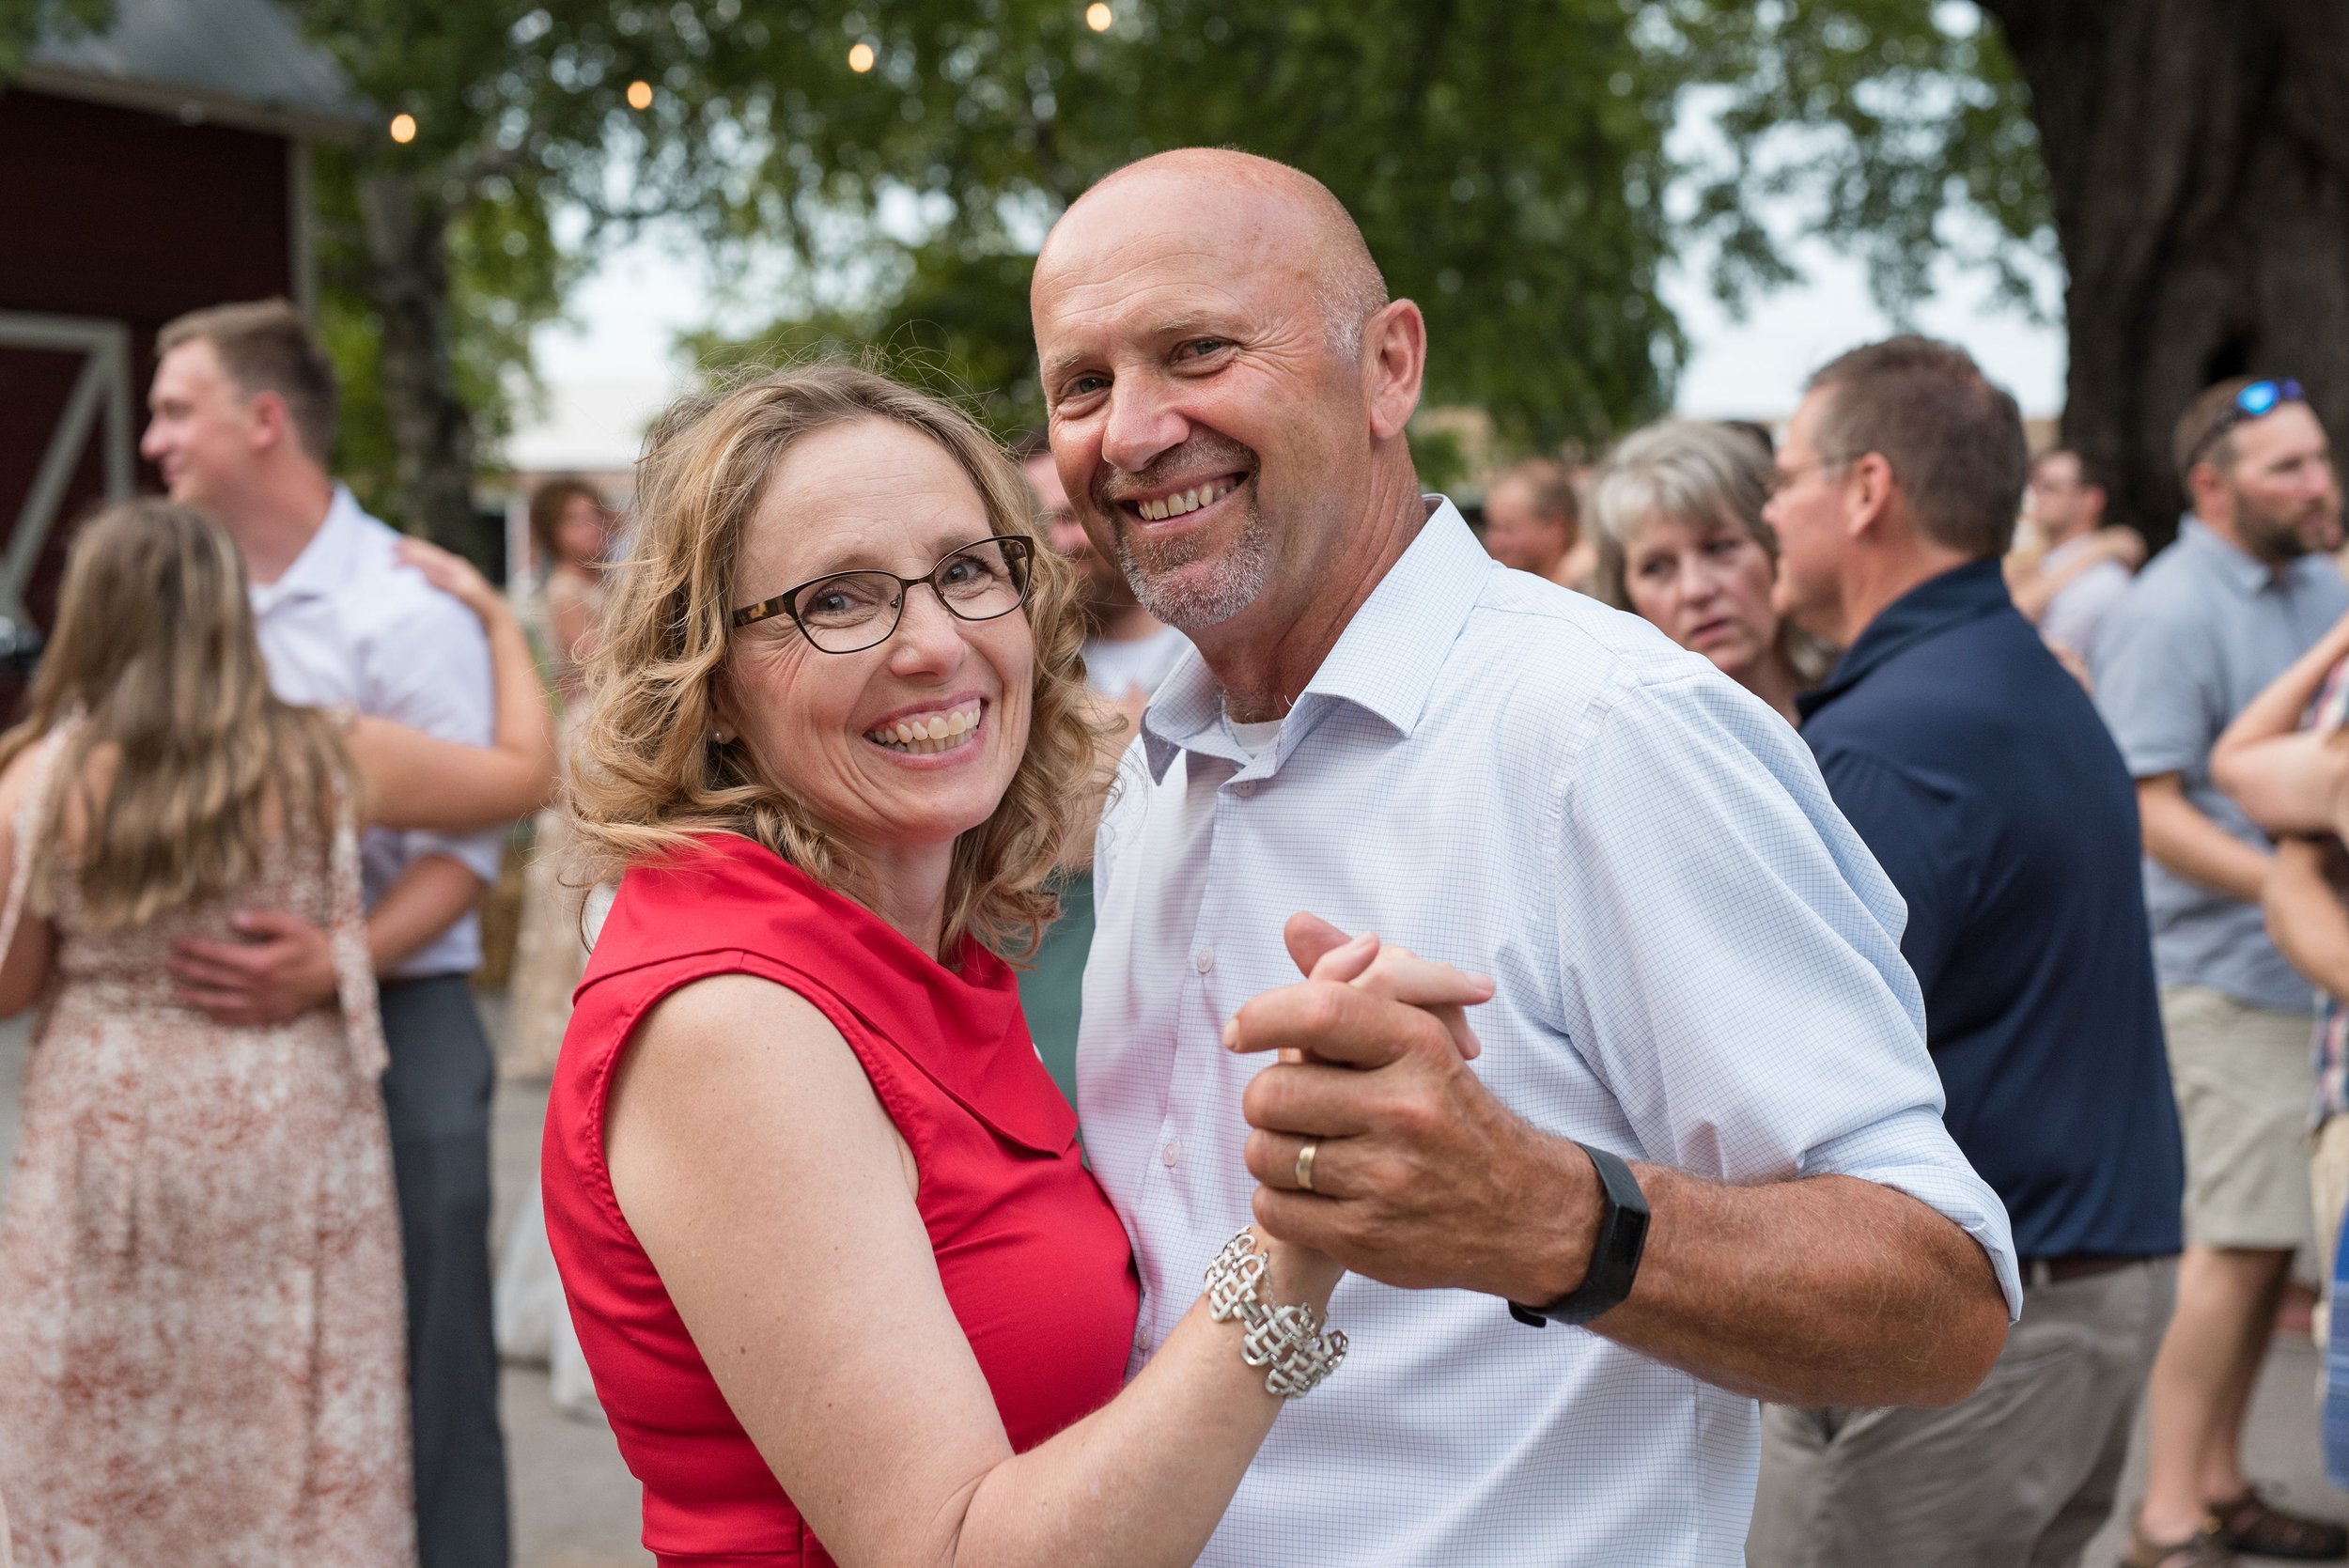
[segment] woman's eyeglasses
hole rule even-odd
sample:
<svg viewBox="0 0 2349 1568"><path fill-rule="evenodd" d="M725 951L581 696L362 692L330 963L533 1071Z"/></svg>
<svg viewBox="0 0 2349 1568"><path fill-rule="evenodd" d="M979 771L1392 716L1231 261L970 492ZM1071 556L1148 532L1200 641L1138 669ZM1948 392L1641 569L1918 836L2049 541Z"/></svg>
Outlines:
<svg viewBox="0 0 2349 1568"><path fill-rule="evenodd" d="M2301 384L2292 379L2263 380L2249 382L2238 392L2219 418L2197 443L2189 459L2189 464L2244 421L2263 417L2284 403L2307 401Z"/></svg>
<svg viewBox="0 0 2349 1568"><path fill-rule="evenodd" d="M730 625L739 629L781 613L788 614L808 641L819 650L839 655L862 651L890 639L900 621L908 590L927 584L950 614L975 623L1006 615L1025 603L1031 585L1032 544L1026 538L997 536L962 547L947 554L926 575L906 578L882 570L857 570L826 575L731 613Z"/></svg>

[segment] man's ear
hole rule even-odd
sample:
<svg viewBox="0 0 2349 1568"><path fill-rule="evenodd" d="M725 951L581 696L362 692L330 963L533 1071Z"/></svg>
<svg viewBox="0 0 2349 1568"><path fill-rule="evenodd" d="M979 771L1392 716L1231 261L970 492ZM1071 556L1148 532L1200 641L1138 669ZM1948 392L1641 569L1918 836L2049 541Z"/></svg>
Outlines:
<svg viewBox="0 0 2349 1568"><path fill-rule="evenodd" d="M249 424L249 441L253 450L258 452L298 440L291 426L289 410L283 396L272 390L263 389L247 400L246 409Z"/></svg>
<svg viewBox="0 0 2349 1568"><path fill-rule="evenodd" d="M2187 489L2197 516L2207 520L2213 509L2211 503L2224 499L2226 492L2225 479L2217 464L2205 459L2193 464L2187 473Z"/></svg>
<svg viewBox="0 0 2349 1568"><path fill-rule="evenodd" d="M1880 534L1892 505L1896 483L1890 463L1880 453L1871 452L1859 455L1847 465L1844 480L1843 496L1847 534L1855 539Z"/></svg>
<svg viewBox="0 0 2349 1568"><path fill-rule="evenodd" d="M1373 439L1382 442L1401 435L1417 407L1421 396L1425 362L1426 335L1423 318L1415 303L1397 299L1371 315L1363 324L1362 363Z"/></svg>

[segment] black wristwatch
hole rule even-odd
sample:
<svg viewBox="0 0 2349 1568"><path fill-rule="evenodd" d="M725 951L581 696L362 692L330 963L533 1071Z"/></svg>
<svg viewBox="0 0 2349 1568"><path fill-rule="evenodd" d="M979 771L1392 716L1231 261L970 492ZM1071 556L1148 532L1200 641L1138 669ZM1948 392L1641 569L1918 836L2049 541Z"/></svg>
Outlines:
<svg viewBox="0 0 2349 1568"><path fill-rule="evenodd" d="M1588 1273L1579 1288L1544 1306L1529 1307L1511 1300L1509 1313L1519 1322L1537 1328L1548 1322L1576 1325L1591 1322L1622 1302L1630 1293L1642 1253L1650 1218L1649 1207L1630 1168L1615 1155L1577 1141L1598 1172L1605 1203L1600 1219Z"/></svg>

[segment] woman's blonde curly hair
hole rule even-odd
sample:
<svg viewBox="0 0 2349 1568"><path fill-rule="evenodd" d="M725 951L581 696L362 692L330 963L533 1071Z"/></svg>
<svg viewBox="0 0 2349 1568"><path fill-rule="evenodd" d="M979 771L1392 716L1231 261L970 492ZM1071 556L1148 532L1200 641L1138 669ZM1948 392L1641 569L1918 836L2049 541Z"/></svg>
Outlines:
<svg viewBox="0 0 2349 1568"><path fill-rule="evenodd" d="M632 537L605 605L600 641L587 666L588 705L571 761L570 809L581 845L575 880L606 881L627 866L688 850L697 834L732 832L766 846L821 883L875 908L870 871L805 803L757 774L742 741L715 742L714 686L727 661L730 613L745 597L736 576L742 530L781 458L801 437L852 421L884 419L933 439L961 466L983 500L990 532L1032 541L1032 586L1025 611L1035 644L1034 689L1027 747L1003 801L987 822L954 846L941 952L951 954L966 932L1006 959L1025 959L1059 909L1050 880L1066 846L1092 815L1097 727L1088 709L1081 655L1082 626L1073 574L1041 534L1024 481L993 440L952 403L870 371L833 363L786 368L677 402L654 427L640 463Z"/></svg>
<svg viewBox="0 0 2349 1568"><path fill-rule="evenodd" d="M194 508L153 497L107 505L78 531L69 553L54 630L31 685L28 717L0 737L0 769L79 713L86 716L55 763L57 780L19 855L31 857L29 909L53 912L51 865L65 851L66 823L78 817L87 833L69 859L76 864L85 923L97 931L145 925L170 910L248 889L296 826L313 829L310 850L322 858L328 849L322 829L336 795L359 792L335 721L321 710L291 706L273 696L258 643L242 561L227 532ZM93 791L93 759L111 759L102 797Z"/></svg>

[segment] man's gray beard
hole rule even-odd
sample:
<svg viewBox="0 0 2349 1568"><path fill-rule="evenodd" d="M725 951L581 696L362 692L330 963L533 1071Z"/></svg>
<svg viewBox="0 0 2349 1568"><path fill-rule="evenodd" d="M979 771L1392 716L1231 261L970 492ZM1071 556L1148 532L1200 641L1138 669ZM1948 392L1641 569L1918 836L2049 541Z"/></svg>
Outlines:
<svg viewBox="0 0 2349 1568"><path fill-rule="evenodd" d="M1206 573L1187 572L1181 582L1171 581L1174 574L1197 566L1206 554L1186 552L1176 559L1156 563L1162 577L1154 580L1144 568L1123 525L1117 531L1116 544L1120 566L1143 608L1159 620L1188 633L1218 625L1247 608L1262 593L1271 562L1270 541L1252 503L1247 521L1238 538L1215 560L1212 569Z"/></svg>

